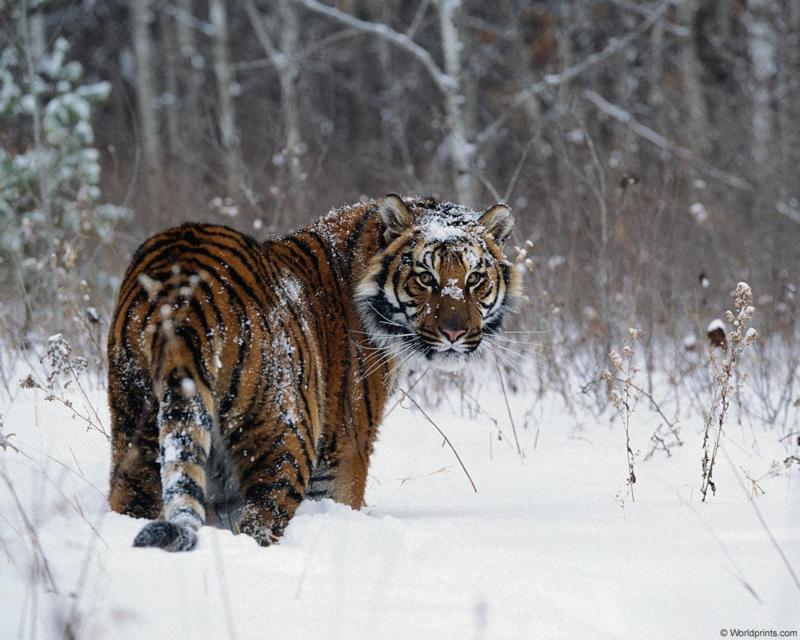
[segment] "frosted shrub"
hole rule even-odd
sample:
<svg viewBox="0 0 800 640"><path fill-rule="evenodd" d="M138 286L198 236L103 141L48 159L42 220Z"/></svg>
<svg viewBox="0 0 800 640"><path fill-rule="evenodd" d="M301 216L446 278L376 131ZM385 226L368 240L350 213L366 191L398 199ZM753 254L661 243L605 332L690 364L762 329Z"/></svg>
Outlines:
<svg viewBox="0 0 800 640"><path fill-rule="evenodd" d="M49 371L47 378L48 388L52 389L57 382L61 381L64 388L68 387L73 381L78 382L81 373L87 369L88 363L86 359L75 355L69 342L59 333L48 338L46 357Z"/></svg>
<svg viewBox="0 0 800 640"><path fill-rule="evenodd" d="M43 383L33 371L20 381L20 387L24 390L37 390L43 392L45 401L59 403L71 411L73 419L77 419L85 423L88 429L93 429L101 433L107 438L109 437L98 414L89 397L81 381L81 374L88 369L88 361L75 353L69 341L61 334L55 334L47 339L46 353L42 358L46 374ZM82 399L82 406L77 406L69 396L68 391L71 387L76 388Z"/></svg>
<svg viewBox="0 0 800 640"><path fill-rule="evenodd" d="M26 319L29 324L32 310L40 300L51 304L66 274L78 271L77 259L83 248L111 242L116 224L129 214L126 209L100 202L100 154L94 147L94 135L91 121L92 107L107 99L111 86L105 82L84 84L82 67L77 61L67 61L68 42L60 37L38 60L29 61L13 38L0 54L0 126L5 132L0 150L0 260L4 271L16 277L7 277L7 284L21 284L26 298Z"/></svg>

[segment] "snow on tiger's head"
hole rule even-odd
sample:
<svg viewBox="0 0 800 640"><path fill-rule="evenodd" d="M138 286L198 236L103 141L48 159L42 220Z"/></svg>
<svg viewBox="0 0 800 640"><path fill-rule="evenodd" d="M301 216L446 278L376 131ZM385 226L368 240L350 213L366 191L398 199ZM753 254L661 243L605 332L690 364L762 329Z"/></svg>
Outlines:
<svg viewBox="0 0 800 640"><path fill-rule="evenodd" d="M505 313L516 306L520 295L519 275L503 254L503 245L513 226L511 211L506 204L496 204L482 213L450 202L439 202L432 198L401 198L393 194L385 197L379 205L378 211L386 244L373 259L356 291L356 300L372 342L403 364L417 359L442 369L459 369L487 347L485 338L500 330Z"/></svg>

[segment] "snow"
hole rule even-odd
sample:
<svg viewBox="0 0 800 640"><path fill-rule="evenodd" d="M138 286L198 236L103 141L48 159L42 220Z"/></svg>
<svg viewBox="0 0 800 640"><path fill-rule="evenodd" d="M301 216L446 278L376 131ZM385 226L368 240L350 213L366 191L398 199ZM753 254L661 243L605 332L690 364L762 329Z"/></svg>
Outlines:
<svg viewBox="0 0 800 640"><path fill-rule="evenodd" d="M204 526L195 552L176 554L130 546L143 522L109 512L106 503L110 447L103 435L70 418L69 409L27 389L3 400L3 431L21 452L0 449L0 638L64 637L64 621L71 621L77 637L96 638L394 638L715 638L723 628L798 629L799 592L753 509L755 504L796 572L800 562L800 493L796 467L775 476L767 473L774 460L782 460L792 443L747 417L740 426L732 415L715 473L718 494L706 503L699 502L701 416L688 413L681 425L686 445L643 462L649 436L662 421L641 402L635 410L631 430L636 456L636 503L626 497L624 436L614 414L569 413L555 395L538 399L525 392L510 397L524 462L514 448L504 400L491 367L479 373L481 411L470 410L453 392L430 415L450 438L479 489L475 494L453 456L431 425L405 401L383 425L370 471L366 507L358 512L329 501L303 504L279 545L264 549L246 536ZM14 499L18 500L35 531L55 586L50 587ZM765 492L753 501L739 483L744 469ZM90 398L107 427L104 392L88 390ZM81 394L71 392L76 406L84 406ZM175 455L166 442L165 459Z"/></svg>
<svg viewBox="0 0 800 640"><path fill-rule="evenodd" d="M456 279L449 279L447 285L441 289L441 295L446 297L450 297L456 300L464 300L464 292L462 288L458 286L458 283Z"/></svg>
<svg viewBox="0 0 800 640"><path fill-rule="evenodd" d="M181 380L181 393L186 399L190 399L194 397L196 393L196 387L195 382L190 378L186 377Z"/></svg>
<svg viewBox="0 0 800 640"><path fill-rule="evenodd" d="M707 328L707 333L718 330L725 330L725 324L722 319L716 318L710 322Z"/></svg>
<svg viewBox="0 0 800 640"><path fill-rule="evenodd" d="M284 273L281 276L276 288L279 296L280 303L283 307L290 303L295 305L304 303L304 292L303 287L299 280L293 275L289 273Z"/></svg>
<svg viewBox="0 0 800 640"><path fill-rule="evenodd" d="M708 212L704 204L696 202L691 204L689 208L689 212L697 224L702 225L708 220L709 216Z"/></svg>
<svg viewBox="0 0 800 640"><path fill-rule="evenodd" d="M422 215L416 222L416 226L423 237L426 243L445 242L479 242L484 231L479 222L480 213L462 205L449 202L441 202L437 211L428 212Z"/></svg>
<svg viewBox="0 0 800 640"><path fill-rule="evenodd" d="M443 242L449 242L461 240L465 240L468 238L466 230L462 227L454 226L446 218L434 215L426 216L418 223L426 243Z"/></svg>

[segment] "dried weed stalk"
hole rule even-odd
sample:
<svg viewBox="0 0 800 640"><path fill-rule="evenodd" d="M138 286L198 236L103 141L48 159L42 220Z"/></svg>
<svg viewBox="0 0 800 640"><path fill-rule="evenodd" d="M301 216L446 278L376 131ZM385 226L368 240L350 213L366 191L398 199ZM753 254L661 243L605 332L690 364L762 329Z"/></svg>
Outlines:
<svg viewBox="0 0 800 640"><path fill-rule="evenodd" d="M619 414L625 430L626 452L628 471L627 483L632 501L635 501L633 485L636 481L634 464L635 454L632 448L630 433L630 422L637 403L641 396L638 386L634 382L636 374L640 371L635 365L635 354L633 347L638 339L640 333L637 329L629 328L630 343L623 341L622 354L613 349L608 355L615 373L608 369L603 371L601 378L607 382L609 390L609 398Z"/></svg>
<svg viewBox="0 0 800 640"><path fill-rule="evenodd" d="M755 329L749 326L754 313L752 289L746 282L739 282L736 287L734 305L735 313L729 310L725 314L727 322L733 326L729 340L725 340L724 351L725 357L719 362L714 355L714 349L724 349L719 343L710 347L709 356L710 366L713 378L712 385L711 400L704 424L701 491L702 501L706 501L709 490L715 495L716 486L713 480L713 473L724 423L734 395L744 383L746 376L738 377L734 383L734 376L737 371L737 367L745 348L756 341L758 334Z"/></svg>

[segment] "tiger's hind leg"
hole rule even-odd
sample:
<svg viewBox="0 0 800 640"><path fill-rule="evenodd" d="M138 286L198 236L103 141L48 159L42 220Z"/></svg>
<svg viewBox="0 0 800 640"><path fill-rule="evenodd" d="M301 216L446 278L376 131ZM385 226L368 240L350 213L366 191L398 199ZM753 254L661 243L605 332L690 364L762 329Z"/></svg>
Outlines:
<svg viewBox="0 0 800 640"><path fill-rule="evenodd" d="M158 412L160 473L163 505L162 520L148 523L135 538L134 547L158 547L170 551L189 551L197 544L197 529L206 521L206 470L211 444L212 418L206 403L210 403L210 395L203 389L198 389L192 380L182 375L176 370L169 377Z"/></svg>
<svg viewBox="0 0 800 640"><path fill-rule="evenodd" d="M233 448L232 453L238 472L244 504L239 522L239 531L253 537L261 546L266 546L278 540L304 497L316 460L314 432L310 420L284 414L278 418L255 423L241 431L243 435Z"/></svg>
<svg viewBox="0 0 800 640"><path fill-rule="evenodd" d="M109 401L112 429L112 466L110 479L109 504L113 511L134 517L151 519L157 517L162 508L158 456L158 429L156 423L157 401L146 385L140 383L142 378L132 371L130 366L121 367L112 358L110 365Z"/></svg>

